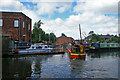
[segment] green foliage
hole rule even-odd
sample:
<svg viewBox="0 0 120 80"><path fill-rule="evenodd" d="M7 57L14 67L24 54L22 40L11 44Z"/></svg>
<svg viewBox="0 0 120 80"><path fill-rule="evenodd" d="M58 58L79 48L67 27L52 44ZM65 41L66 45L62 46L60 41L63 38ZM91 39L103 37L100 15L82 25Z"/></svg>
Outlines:
<svg viewBox="0 0 120 80"><path fill-rule="evenodd" d="M120 36L118 39L118 43L120 43Z"/></svg>
<svg viewBox="0 0 120 80"><path fill-rule="evenodd" d="M90 43L99 41L102 42L106 42L104 41L109 42L116 42L120 43L120 37L119 37L116 35L111 35L112 37L111 38L106 40L102 38L101 39L102 33L101 35L93 33L95 32L93 31L91 31L88 33L91 37ZM106 34L109 36L110 36L110 34Z"/></svg>
<svg viewBox="0 0 120 80"><path fill-rule="evenodd" d="M49 41L49 34L47 34L49 33L45 34L45 40L48 41Z"/></svg>
<svg viewBox="0 0 120 80"><path fill-rule="evenodd" d="M90 31L89 34L90 35L94 34L94 31Z"/></svg>
<svg viewBox="0 0 120 80"><path fill-rule="evenodd" d="M101 35L96 34L92 34L91 41L91 42L95 42L100 41L102 40L100 36Z"/></svg>
<svg viewBox="0 0 120 80"><path fill-rule="evenodd" d="M32 40L33 43L41 41L49 41L49 40L53 42L55 42L56 36L55 37L54 33L47 34L40 28L41 26L41 20L37 21L39 22L35 22L34 27L33 31L32 29L32 34L33 42Z"/></svg>
<svg viewBox="0 0 120 80"><path fill-rule="evenodd" d="M32 40L33 45L35 42L35 40Z"/></svg>
<svg viewBox="0 0 120 80"><path fill-rule="evenodd" d="M119 37L116 35L112 37L109 41L110 42L116 42L120 43L120 37Z"/></svg>
<svg viewBox="0 0 120 80"><path fill-rule="evenodd" d="M56 42L54 41L56 41L56 37L54 33L50 33L49 37L50 35L50 41Z"/></svg>
<svg viewBox="0 0 120 80"><path fill-rule="evenodd" d="M111 42L116 41L116 40L113 36L110 41Z"/></svg>

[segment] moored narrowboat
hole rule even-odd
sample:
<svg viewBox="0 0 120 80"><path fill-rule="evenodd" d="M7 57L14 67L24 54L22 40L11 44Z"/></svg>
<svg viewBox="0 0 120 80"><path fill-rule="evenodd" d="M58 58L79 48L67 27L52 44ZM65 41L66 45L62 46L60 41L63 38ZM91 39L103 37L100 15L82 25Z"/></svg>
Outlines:
<svg viewBox="0 0 120 80"><path fill-rule="evenodd" d="M27 49L20 49L22 50L16 49L18 50L14 52L16 53L21 54L33 54L46 52L50 52L54 49L49 45L39 45L33 44L35 45L31 45L31 47Z"/></svg>
<svg viewBox="0 0 120 80"><path fill-rule="evenodd" d="M90 48L91 44L89 43L85 43L83 44L84 46L85 51L88 51Z"/></svg>

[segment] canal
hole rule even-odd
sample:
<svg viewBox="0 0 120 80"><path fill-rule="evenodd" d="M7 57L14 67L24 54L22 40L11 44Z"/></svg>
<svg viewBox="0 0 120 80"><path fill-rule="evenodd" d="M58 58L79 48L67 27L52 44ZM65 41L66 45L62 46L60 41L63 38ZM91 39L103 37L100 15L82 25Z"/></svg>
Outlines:
<svg viewBox="0 0 120 80"><path fill-rule="evenodd" d="M47 55L36 55L20 57L8 58L2 58L2 77L5 78L27 78L25 79L34 78L118 78L118 59L120 59L120 52L116 51L111 51L113 52L101 52L87 53L86 58L85 60L81 59L71 59L69 58L69 54L66 52L65 54Z"/></svg>

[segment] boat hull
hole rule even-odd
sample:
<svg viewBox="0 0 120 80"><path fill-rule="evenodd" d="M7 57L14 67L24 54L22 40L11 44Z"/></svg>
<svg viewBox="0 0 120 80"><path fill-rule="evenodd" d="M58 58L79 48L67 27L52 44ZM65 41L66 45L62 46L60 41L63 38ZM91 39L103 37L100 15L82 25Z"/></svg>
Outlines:
<svg viewBox="0 0 120 80"><path fill-rule="evenodd" d="M85 52L84 54L76 55L70 55L70 57L71 59L76 58L80 58L84 59L86 55ZM72 53L71 52L71 54L72 54Z"/></svg>
<svg viewBox="0 0 120 80"><path fill-rule="evenodd" d="M53 50L49 49L42 49L40 50L20 50L19 49L18 54L23 54L34 53L38 53L47 52L51 52Z"/></svg>

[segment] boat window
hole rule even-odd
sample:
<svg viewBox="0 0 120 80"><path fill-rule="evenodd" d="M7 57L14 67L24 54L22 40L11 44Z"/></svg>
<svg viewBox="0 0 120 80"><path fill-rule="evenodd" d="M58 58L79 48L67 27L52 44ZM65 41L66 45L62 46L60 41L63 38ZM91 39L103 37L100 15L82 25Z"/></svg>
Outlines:
<svg viewBox="0 0 120 80"><path fill-rule="evenodd" d="M80 52L80 48L76 48L76 51L77 53Z"/></svg>
<svg viewBox="0 0 120 80"><path fill-rule="evenodd" d="M47 48L47 46L44 47Z"/></svg>
<svg viewBox="0 0 120 80"><path fill-rule="evenodd" d="M42 49L42 47L40 46L36 48Z"/></svg>
<svg viewBox="0 0 120 80"><path fill-rule="evenodd" d="M48 47L51 48L53 47L49 45Z"/></svg>
<svg viewBox="0 0 120 80"><path fill-rule="evenodd" d="M32 46L32 49L34 49L34 46Z"/></svg>
<svg viewBox="0 0 120 80"><path fill-rule="evenodd" d="M79 47L77 48L73 48L73 52L76 53L80 52L80 48Z"/></svg>
<svg viewBox="0 0 120 80"><path fill-rule="evenodd" d="M76 50L77 49L73 48L73 52L76 52Z"/></svg>

